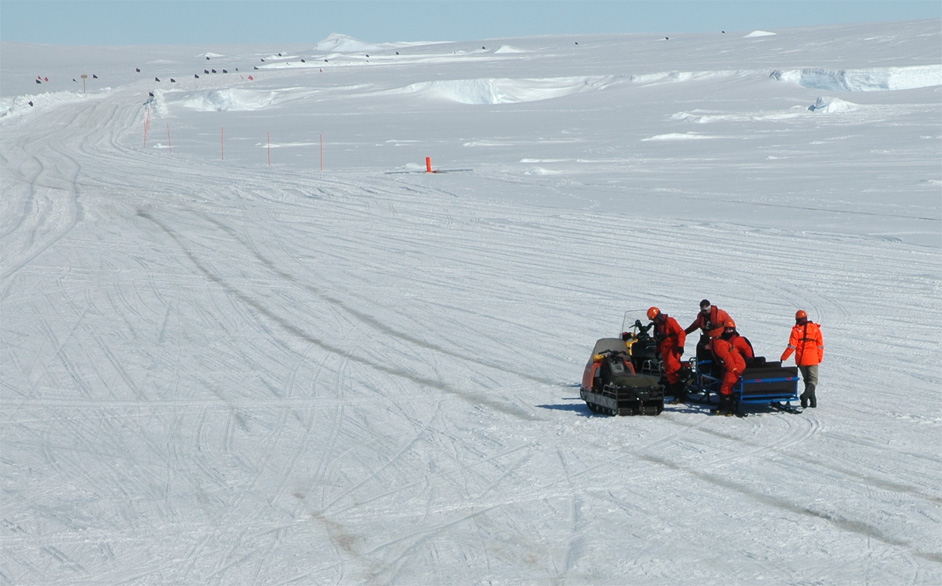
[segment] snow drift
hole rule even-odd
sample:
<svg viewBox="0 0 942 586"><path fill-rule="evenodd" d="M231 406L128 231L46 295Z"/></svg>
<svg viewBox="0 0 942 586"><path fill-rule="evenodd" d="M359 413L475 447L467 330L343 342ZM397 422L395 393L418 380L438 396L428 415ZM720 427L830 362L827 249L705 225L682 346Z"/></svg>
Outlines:
<svg viewBox="0 0 942 586"><path fill-rule="evenodd" d="M465 104L477 105L492 104L506 104L541 101L591 91L602 90L613 81L609 75L599 77L583 77L536 79L478 79L431 81L416 83L389 93L401 93L420 94Z"/></svg>
<svg viewBox="0 0 942 586"><path fill-rule="evenodd" d="M193 110L206 112L213 111L217 112L226 111L253 111L263 109L273 105L275 92L265 91L242 90L229 88L221 90L213 90L183 94L176 101L182 106ZM164 95L164 102L168 97Z"/></svg>
<svg viewBox="0 0 942 586"><path fill-rule="evenodd" d="M809 107L809 110L814 112L835 113L850 112L858 108L859 106L850 102L845 101L838 98L828 97L819 97L813 105Z"/></svg>
<svg viewBox="0 0 942 586"><path fill-rule="evenodd" d="M776 79L796 83L806 88L830 91L863 92L874 91L891 91L915 89L942 85L942 64L938 65L865 69L834 70L810 68L797 70L775 71L770 75Z"/></svg>

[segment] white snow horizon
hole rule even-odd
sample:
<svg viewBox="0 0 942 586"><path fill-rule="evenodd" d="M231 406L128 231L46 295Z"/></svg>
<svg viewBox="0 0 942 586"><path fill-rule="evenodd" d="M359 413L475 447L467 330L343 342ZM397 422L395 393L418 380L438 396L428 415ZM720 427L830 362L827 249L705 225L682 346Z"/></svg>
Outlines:
<svg viewBox="0 0 942 586"><path fill-rule="evenodd" d="M886 584L933 585L942 582L942 411L939 398L942 307L942 20L661 36L644 34L524 37L456 43L372 43L337 34L309 44L208 46L70 47L3 42L0 69L0 328L1 584L137 584ZM579 398L579 381L595 340L620 333L623 315L655 305L687 326L703 297L729 312L761 356L779 359L798 308L822 325L826 347L816 407L797 414L752 407L745 418L712 417L706 404L668 405L659 416L609 417L593 414Z"/></svg>

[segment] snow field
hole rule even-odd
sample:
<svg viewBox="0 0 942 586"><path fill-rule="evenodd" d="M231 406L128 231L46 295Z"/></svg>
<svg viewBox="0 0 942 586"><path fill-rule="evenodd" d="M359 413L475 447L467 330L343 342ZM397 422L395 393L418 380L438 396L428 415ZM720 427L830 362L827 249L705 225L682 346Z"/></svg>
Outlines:
<svg viewBox="0 0 942 586"><path fill-rule="evenodd" d="M15 584L361 584L574 584L937 583L940 573L939 413L937 356L942 309L939 83L874 92L827 89L770 77L771 71L936 71L942 64L937 21L675 38L669 43L633 36L488 40L480 43L372 45L337 36L311 47L130 49L96 56L107 89L9 94L21 69L32 84L34 51L4 45L0 234L2 518L0 582ZM657 305L687 326L703 296L731 312L759 353L775 360L784 348L795 308L822 323L827 347L817 409L796 415L759 411L744 419L708 417L701 405L670 406L658 417L611 418L592 415L578 397L578 379L595 339L619 333L623 312ZM207 57L246 72L266 58L256 80L183 75ZM263 156L267 131L278 146L271 168ZM327 137L326 170L317 169L319 135ZM177 75L179 87L155 87L152 76ZM173 153L155 137L171 125ZM135 78L133 63L164 69ZM424 174L424 156L449 173ZM230 141L223 161L218 152L221 127ZM153 135L142 141L148 107Z"/></svg>

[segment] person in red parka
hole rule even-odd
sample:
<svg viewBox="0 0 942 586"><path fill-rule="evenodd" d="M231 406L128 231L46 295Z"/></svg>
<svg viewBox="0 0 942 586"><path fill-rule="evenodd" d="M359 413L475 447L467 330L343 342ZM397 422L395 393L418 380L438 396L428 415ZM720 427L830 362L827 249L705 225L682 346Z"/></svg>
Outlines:
<svg viewBox="0 0 942 586"><path fill-rule="evenodd" d="M804 381L805 389L799 398L803 408L809 407L816 408L817 404L815 393L818 380L818 366L823 360L824 349L823 336L819 325L809 320L804 310L796 311L796 325L792 328L789 343L781 357L783 363L795 352L795 360Z"/></svg>
<svg viewBox="0 0 942 586"><path fill-rule="evenodd" d="M723 325L730 316L727 312L713 305L706 298L700 301L700 310L695 319L684 331L688 335L700 328L701 334L696 349L696 358L698 363L712 361L713 357L710 350L711 344L711 337L717 337L723 333ZM714 372L711 364L709 371Z"/></svg>
<svg viewBox="0 0 942 586"><path fill-rule="evenodd" d="M730 319L725 322L721 335L715 328L711 333L712 337L711 345L715 360L722 365L724 370L721 378L720 399L718 407L714 412L724 415L731 415L735 413L733 390L735 386L739 381L746 366L741 343L737 346L735 338L742 338L735 333L735 322ZM747 346L750 351L752 346Z"/></svg>
<svg viewBox="0 0 942 586"><path fill-rule="evenodd" d="M664 393L674 397L675 402L686 400L685 387L686 383L681 381L680 372L682 367L680 358L683 354L686 334L675 319L663 313L656 307L652 307L647 311L647 315L654 325L654 337L657 344L657 351L662 361L668 385Z"/></svg>
<svg viewBox="0 0 942 586"><path fill-rule="evenodd" d="M726 320L730 319L730 315L725 311L711 304L710 300L704 299L700 303L700 311L694 321L685 329L685 333L689 334L700 328L703 336L708 336L707 341L708 343L711 333L715 333L715 337L721 334Z"/></svg>

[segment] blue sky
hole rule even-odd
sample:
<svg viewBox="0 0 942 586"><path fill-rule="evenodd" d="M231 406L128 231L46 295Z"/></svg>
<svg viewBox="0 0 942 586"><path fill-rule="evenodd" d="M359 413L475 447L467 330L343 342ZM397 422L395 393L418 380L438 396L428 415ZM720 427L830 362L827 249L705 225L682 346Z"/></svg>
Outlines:
<svg viewBox="0 0 942 586"><path fill-rule="evenodd" d="M829 24L942 18L942 1L885 1L711 0L605 1L583 0L551 1L529 0L370 1L190 0L116 0L108 1L0 0L0 40L71 45L195 44L317 42L332 33L345 34L367 42L414 41L459 41L550 34L709 32L718 30L743 31Z"/></svg>

